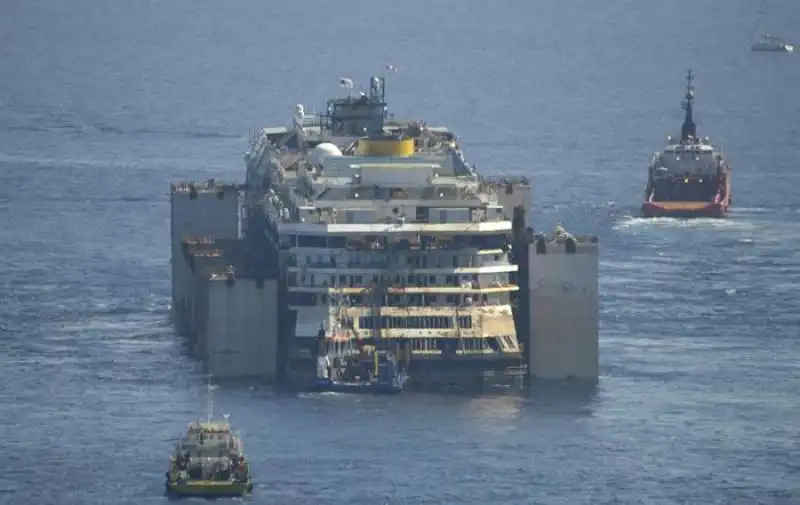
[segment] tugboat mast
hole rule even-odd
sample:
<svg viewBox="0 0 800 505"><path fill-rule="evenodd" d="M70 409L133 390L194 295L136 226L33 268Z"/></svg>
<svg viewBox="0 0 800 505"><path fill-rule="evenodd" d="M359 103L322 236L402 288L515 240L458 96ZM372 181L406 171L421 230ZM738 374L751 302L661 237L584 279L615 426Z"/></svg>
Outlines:
<svg viewBox="0 0 800 505"><path fill-rule="evenodd" d="M206 423L210 424L213 418L214 408L214 402L213 393L216 388L216 386L211 383L210 375L207 386L207 394L206 398L207 404L207 418Z"/></svg>
<svg viewBox="0 0 800 505"><path fill-rule="evenodd" d="M687 80L687 86L685 98L682 105L686 113L682 127L681 142L684 143L688 142L690 138L697 138L696 125L693 120L693 109L694 87L692 83L694 77L691 69L689 70L686 78Z"/></svg>

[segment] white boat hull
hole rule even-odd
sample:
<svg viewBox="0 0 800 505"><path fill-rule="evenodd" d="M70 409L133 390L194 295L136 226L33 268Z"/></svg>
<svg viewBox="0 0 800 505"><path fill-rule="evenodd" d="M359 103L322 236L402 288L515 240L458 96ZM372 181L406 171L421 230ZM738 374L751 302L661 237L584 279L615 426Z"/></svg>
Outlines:
<svg viewBox="0 0 800 505"><path fill-rule="evenodd" d="M785 43L763 42L757 42L752 44L751 48L753 51L770 52L784 52L791 53L795 50L792 44Z"/></svg>

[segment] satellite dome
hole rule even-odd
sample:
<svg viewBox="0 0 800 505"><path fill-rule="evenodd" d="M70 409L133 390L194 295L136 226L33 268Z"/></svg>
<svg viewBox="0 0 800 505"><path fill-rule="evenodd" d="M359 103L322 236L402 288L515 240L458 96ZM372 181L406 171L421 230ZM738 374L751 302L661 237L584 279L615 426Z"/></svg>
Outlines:
<svg viewBox="0 0 800 505"><path fill-rule="evenodd" d="M325 142L327 143L322 143L313 148L309 156L309 161L315 166L322 164L325 158L329 156L334 156L338 157L342 156L340 149L334 144Z"/></svg>

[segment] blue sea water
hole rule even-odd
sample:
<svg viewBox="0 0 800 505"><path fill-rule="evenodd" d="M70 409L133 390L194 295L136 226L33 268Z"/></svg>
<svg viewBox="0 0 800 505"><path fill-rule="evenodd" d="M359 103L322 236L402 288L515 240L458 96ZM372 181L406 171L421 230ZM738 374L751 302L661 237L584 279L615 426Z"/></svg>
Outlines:
<svg viewBox="0 0 800 505"><path fill-rule="evenodd" d="M534 225L547 232L560 220L574 232L599 234L602 245L601 384L590 391L561 386L540 387L526 394L498 391L467 395L410 394L391 399L285 394L257 385L224 384L217 403L242 429L258 483L252 503L291 504L702 504L800 504L800 311L800 94L800 56L750 52L748 42L760 8L756 1L541 1L278 2L185 0L99 1L3 0L0 4L0 437L0 504L161 504L166 459L185 423L202 412L205 380L169 320L168 183L177 179L241 179L250 130L287 122L296 102L320 110L343 76L362 81L391 63L401 70L388 76L389 104L398 115L446 125L459 132L468 157L482 172L524 174L535 181ZM701 133L722 145L734 168L734 207L729 219L684 221L637 218L648 158L680 124L683 77L690 66L697 75L696 119ZM769 29L800 42L800 3L770 2Z"/></svg>

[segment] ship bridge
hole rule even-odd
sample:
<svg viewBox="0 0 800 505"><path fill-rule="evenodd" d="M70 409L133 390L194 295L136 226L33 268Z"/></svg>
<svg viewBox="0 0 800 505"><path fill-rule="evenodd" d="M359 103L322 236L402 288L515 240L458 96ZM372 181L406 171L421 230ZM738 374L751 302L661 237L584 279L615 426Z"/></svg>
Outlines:
<svg viewBox="0 0 800 505"><path fill-rule="evenodd" d="M351 96L329 100L327 104L327 114L321 117L323 127L330 129L334 136L360 136L366 134L382 133L384 124L387 114L387 105L385 101L385 80L381 77L371 77L369 94L361 93L356 97Z"/></svg>

